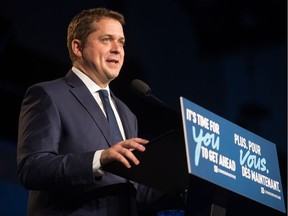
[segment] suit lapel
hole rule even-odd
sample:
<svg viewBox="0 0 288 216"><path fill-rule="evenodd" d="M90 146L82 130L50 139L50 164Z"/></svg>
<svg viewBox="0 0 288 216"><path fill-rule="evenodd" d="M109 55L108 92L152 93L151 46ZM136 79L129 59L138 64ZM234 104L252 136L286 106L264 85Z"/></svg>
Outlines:
<svg viewBox="0 0 288 216"><path fill-rule="evenodd" d="M126 138L132 138L133 136L133 131L135 131L135 128L134 130L130 127L131 125L131 123L128 118L127 110L124 106L122 102L114 95L112 91L110 91L112 97L116 105L117 110L121 120L125 133Z"/></svg>
<svg viewBox="0 0 288 216"><path fill-rule="evenodd" d="M78 76L73 73L75 72L69 71L66 77L67 79L67 84L71 86L72 87L70 90L71 92L83 106L94 120L97 126L107 141L108 145L111 146L116 143L114 137L111 133L107 120L101 109L88 89Z"/></svg>

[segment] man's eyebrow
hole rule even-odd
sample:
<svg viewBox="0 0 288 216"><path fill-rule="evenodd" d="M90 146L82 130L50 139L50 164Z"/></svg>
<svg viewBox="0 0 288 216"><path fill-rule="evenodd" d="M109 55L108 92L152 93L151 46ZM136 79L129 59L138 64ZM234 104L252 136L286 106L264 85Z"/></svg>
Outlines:
<svg viewBox="0 0 288 216"><path fill-rule="evenodd" d="M109 34L103 34L105 35L101 35L100 37L104 37L117 38L115 35ZM124 37L120 37L119 39L124 39L125 41L125 35Z"/></svg>

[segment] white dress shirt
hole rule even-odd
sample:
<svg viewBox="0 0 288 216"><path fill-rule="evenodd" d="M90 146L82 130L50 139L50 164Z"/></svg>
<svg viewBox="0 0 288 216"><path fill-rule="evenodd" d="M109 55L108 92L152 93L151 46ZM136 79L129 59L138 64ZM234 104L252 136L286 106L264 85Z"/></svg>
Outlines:
<svg viewBox="0 0 288 216"><path fill-rule="evenodd" d="M106 117L106 114L104 110L103 104L98 92L101 88L85 74L78 69L74 67L72 67L72 71L82 80L89 90L99 105L103 112ZM100 157L103 150L99 150L95 152L92 165L93 167L93 171L95 176L100 176L105 175L105 173L102 169L101 171ZM110 101L112 109L113 109L118 125L123 138L125 141L125 135L123 126L120 118L114 103L113 99L111 98L109 86L108 86L104 89L108 91Z"/></svg>

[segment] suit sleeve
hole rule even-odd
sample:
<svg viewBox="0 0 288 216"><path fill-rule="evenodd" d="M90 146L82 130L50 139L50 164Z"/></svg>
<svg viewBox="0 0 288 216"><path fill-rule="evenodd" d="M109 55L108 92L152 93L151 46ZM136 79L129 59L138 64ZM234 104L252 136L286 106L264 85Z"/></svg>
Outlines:
<svg viewBox="0 0 288 216"><path fill-rule="evenodd" d="M61 125L61 117L55 104L50 96L42 87L35 85L27 90L22 103L19 119L17 155L17 171L20 181L24 186L25 188L35 190L44 190L61 188L66 187L77 187L92 184L95 180L93 176L92 163L93 157L95 152L90 152L67 154L63 155L59 154L59 143L61 143L61 138L65 132Z"/></svg>

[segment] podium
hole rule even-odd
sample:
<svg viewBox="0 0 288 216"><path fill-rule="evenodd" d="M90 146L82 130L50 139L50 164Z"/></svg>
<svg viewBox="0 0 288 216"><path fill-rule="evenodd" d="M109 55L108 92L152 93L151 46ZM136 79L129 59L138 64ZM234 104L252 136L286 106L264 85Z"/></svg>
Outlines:
<svg viewBox="0 0 288 216"><path fill-rule="evenodd" d="M263 208L263 213L273 215L282 215L286 212L277 154L275 144L268 141L224 119L184 98L180 97L181 110L183 127L171 130L152 140L146 146L146 152L134 152L135 156L140 160L140 164L127 169L120 162L113 162L105 166L105 170L112 173L151 187L167 193L186 193L186 212L188 216L234 216L252 213L255 208L260 213Z"/></svg>
<svg viewBox="0 0 288 216"><path fill-rule="evenodd" d="M173 129L150 141L146 146L146 151L144 152L135 151L134 153L141 163L138 165L133 165L129 170L120 163L115 161L109 164L105 165L104 169L109 172L126 178L139 183L143 184L167 193L179 193L183 192L188 188L189 178L183 133L183 129Z"/></svg>
<svg viewBox="0 0 288 216"><path fill-rule="evenodd" d="M215 193L215 189L213 185L208 185L207 182L192 176L188 172L187 161L183 129L179 128L180 129L173 129L150 141L146 146L146 152L141 152L135 151L134 154L140 161L140 165L131 165L130 170L120 163L115 161L104 166L104 169L107 171L161 191L168 194L181 194L186 197L185 210L187 212L193 212L191 213L197 212L197 216L225 216L226 209L223 206L223 201L219 202L217 196L213 195L207 202L207 198L203 197L203 193L199 195L198 190L202 187L208 190L208 191L211 196L211 187L213 187L213 193ZM197 200L201 202L200 206L196 200L192 192L187 193L189 188L197 193ZM223 199L223 193L220 197ZM192 210L188 209L192 206ZM185 215L190 215L190 213Z"/></svg>

